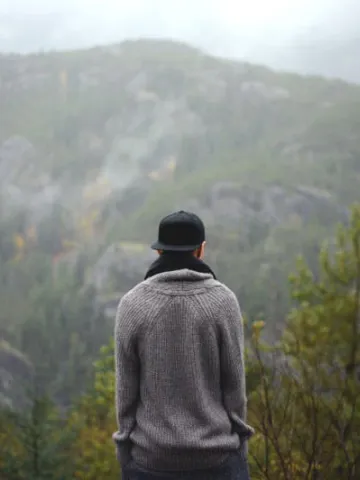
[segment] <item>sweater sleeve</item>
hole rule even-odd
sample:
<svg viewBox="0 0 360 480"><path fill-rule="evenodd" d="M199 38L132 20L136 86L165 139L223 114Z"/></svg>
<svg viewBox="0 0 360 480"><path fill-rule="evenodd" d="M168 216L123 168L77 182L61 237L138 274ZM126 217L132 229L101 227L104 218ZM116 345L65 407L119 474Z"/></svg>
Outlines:
<svg viewBox="0 0 360 480"><path fill-rule="evenodd" d="M137 353L137 330L138 320L135 314L135 308L127 298L123 297L118 307L115 324L115 376L116 380L115 385L116 409L118 430L113 437L117 446L117 455L119 460L123 465L130 460L131 441L129 437L136 423L136 413L139 397L139 359Z"/></svg>
<svg viewBox="0 0 360 480"><path fill-rule="evenodd" d="M224 406L228 414L234 430L240 438L249 437L253 434L253 429L246 424L247 406L244 355L244 334L243 321L239 304L235 295L232 292L227 301L222 304L222 313L220 319L220 350L221 380Z"/></svg>

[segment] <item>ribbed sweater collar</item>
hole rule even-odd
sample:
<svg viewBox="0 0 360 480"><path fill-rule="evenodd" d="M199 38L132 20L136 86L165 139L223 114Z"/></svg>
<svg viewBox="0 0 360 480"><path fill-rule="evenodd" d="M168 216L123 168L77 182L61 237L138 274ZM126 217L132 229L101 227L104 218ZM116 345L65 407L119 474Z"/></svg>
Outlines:
<svg viewBox="0 0 360 480"><path fill-rule="evenodd" d="M144 282L146 284L151 288L163 293L180 295L183 294L189 294L200 293L218 283L210 273L202 273L187 269L173 271L160 273L149 278Z"/></svg>
<svg viewBox="0 0 360 480"><path fill-rule="evenodd" d="M194 272L211 275L215 280L216 278L215 274L207 264L190 253L162 253L150 267L145 276L145 280L156 275L168 272L172 272L186 269ZM185 280L191 281L191 278L185 278Z"/></svg>

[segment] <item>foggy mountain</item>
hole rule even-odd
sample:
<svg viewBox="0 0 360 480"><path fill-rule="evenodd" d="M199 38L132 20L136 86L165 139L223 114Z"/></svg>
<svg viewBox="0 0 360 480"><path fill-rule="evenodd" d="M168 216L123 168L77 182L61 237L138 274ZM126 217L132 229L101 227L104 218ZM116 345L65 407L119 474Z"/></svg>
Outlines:
<svg viewBox="0 0 360 480"><path fill-rule="evenodd" d="M30 5L24 0L5 2L0 7L0 52L30 52L80 48L117 43L128 38L168 38L193 44L212 54L264 64L279 69L341 78L353 82L360 82L360 69L359 65L360 45L357 22L360 15L360 4L355 0L330 0L315 3L277 0L268 5L259 0L251 3L239 2L236 7L230 1L220 2L187 1L171 4L171 8L162 0L153 1L151 6L143 1L116 3L111 0L102 3L77 1L49 5L40 0Z"/></svg>
<svg viewBox="0 0 360 480"><path fill-rule="evenodd" d="M91 298L112 323L115 299L139 280L153 256L148 247L154 236L159 218L172 210L183 208L196 211L208 226L209 258L221 277L244 301L250 314L257 315L263 312L270 318L270 336L276 335L272 296L285 312L288 302L286 291L287 276L295 255L302 252L314 265L320 240L327 237L336 222L346 220L349 205L358 198L360 145L358 136L360 87L342 82L275 72L264 67L210 56L186 44L162 40L139 40L90 49L27 55L4 55L0 58L0 250L12 276L11 283L3 285L2 296L14 299L11 316L19 317L17 296L13 296L14 265L19 265L19 280L23 281L22 270L31 260L40 265L50 265L48 275L56 279L60 268L70 268L72 278L78 278L82 287L93 288ZM3 315L7 338L13 339L7 328L5 309ZM276 277L272 290L267 286ZM241 270L249 273L239 277Z"/></svg>
<svg viewBox="0 0 360 480"><path fill-rule="evenodd" d="M43 0L1 0L0 11L0 151L0 478L35 479L58 480L119 478L119 466L114 451L114 317L121 296L141 280L156 254L148 246L156 238L159 218L179 208L194 211L206 222L206 261L238 297L246 323L247 384L250 424L256 426L257 436L250 459L255 478L277 479L315 474L317 478L359 478L359 390L360 338L357 332L360 276L360 206L355 208L348 232L350 207L359 201L360 167L360 111L358 6L352 1L321 2L276 0L270 3L221 1L107 0L65 0L47 5ZM310 268L301 267L289 282L299 254ZM320 73L340 80L285 72ZM279 460L272 433L278 434ZM153 6L164 6L156 15Z"/></svg>

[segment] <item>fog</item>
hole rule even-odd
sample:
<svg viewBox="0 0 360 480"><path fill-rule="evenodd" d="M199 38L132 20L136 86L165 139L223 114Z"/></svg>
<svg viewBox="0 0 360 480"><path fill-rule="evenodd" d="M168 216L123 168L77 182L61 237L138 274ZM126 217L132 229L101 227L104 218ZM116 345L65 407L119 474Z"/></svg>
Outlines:
<svg viewBox="0 0 360 480"><path fill-rule="evenodd" d="M69 49L118 42L126 38L147 37L165 37L188 42L216 55L235 57L285 68L305 68L308 51L315 45L339 45L357 38L357 19L360 13L359 0L320 0L316 2L309 0L254 0L250 1L238 0L175 0L171 2L164 0L101 0L33 0L3 0L0 4L0 52L26 52L55 49Z"/></svg>
<svg viewBox="0 0 360 480"><path fill-rule="evenodd" d="M206 227L206 263L239 300L244 315L250 425L258 431L254 446L249 442L249 467L253 479L294 478L294 472L319 479L360 478L360 416L355 414L360 398L360 331L356 332L360 294L354 285L360 285L360 231L359 183L360 177L360 33L360 0L0 0L0 478L63 480L121 478L112 440L115 415L114 324L118 304L123 295L143 280L157 253L148 247L158 236L158 222L163 216L179 209L198 213ZM57 55L54 50L79 49L148 37L178 40L211 54L298 72L334 76L359 83L358 87L343 82L290 76L232 61L205 58L182 45L152 42ZM156 325L156 309L147 293L145 319L137 315L134 323ZM180 403L169 402L172 409L181 405L181 349L174 349L179 358L173 371ZM192 280L179 294L208 290ZM146 350L166 362L161 342ZM197 331L195 316L193 335L206 335L205 321ZM47 52L23 57L8 53ZM142 331L126 328L137 338L142 338ZM194 296L185 310L191 313L195 304ZM214 363L207 352L204 361L209 367ZM165 366L166 381L173 373ZM299 255L305 262L296 270ZM345 226L336 237L338 224ZM208 432L220 430L210 424Z"/></svg>
<svg viewBox="0 0 360 480"><path fill-rule="evenodd" d="M53 1L50 5L43 0L38 0L30 3L26 0L2 1L1 12L2 33L1 38L1 48L7 50L20 50L25 51L52 48L66 48L118 41L126 37L143 36L159 36L172 37L200 44L215 51L242 52L262 44L276 43L312 27L326 16L331 16L332 6L328 4L314 7L309 0L301 1L275 0L271 2L256 0L252 2L225 0L221 1L187 0L171 2L156 0L149 2L145 0L123 1L110 0L100 1L75 0ZM239 44L233 46L234 41Z"/></svg>

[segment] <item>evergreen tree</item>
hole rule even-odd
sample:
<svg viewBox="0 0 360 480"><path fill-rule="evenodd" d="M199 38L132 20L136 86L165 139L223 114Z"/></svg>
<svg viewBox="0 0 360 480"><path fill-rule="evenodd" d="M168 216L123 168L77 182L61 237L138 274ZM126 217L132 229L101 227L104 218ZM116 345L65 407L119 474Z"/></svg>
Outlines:
<svg viewBox="0 0 360 480"><path fill-rule="evenodd" d="M13 412L14 411L3 412L3 421L7 428L7 443L3 442L1 453L0 472L0 479L13 480L69 480L73 478L73 462L71 448L76 432L68 430L51 401L47 398L34 395L27 410L23 413Z"/></svg>
<svg viewBox="0 0 360 480"><path fill-rule="evenodd" d="M75 478L81 480L96 480L104 478L120 478L119 466L115 452L115 445L112 439L112 435L116 428L115 400L114 355L113 340L109 345L101 349L101 357L95 364L95 379L92 389L80 401L69 417L68 423L70 429L76 428L79 432L73 448L76 461L76 467Z"/></svg>
<svg viewBox="0 0 360 480"><path fill-rule="evenodd" d="M252 336L253 354L261 374L257 388L253 389L249 399L250 423L254 424L259 433L252 444L252 463L256 478L277 479L356 480L360 475L360 205L353 208L350 224L347 228L339 227L336 245L324 247L320 256L319 274L317 278L301 260L297 274L291 278L294 298L298 304L290 314L280 344L272 349L261 343L260 334L262 324L254 323Z"/></svg>

